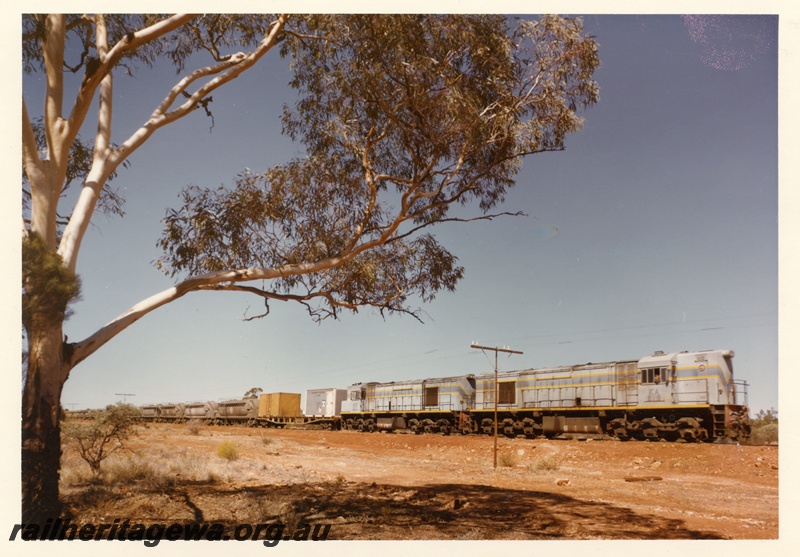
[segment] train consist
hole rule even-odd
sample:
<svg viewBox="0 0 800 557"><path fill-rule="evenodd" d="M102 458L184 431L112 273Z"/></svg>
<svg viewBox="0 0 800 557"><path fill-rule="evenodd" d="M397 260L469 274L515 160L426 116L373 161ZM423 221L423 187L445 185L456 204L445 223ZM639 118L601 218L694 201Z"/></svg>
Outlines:
<svg viewBox="0 0 800 557"><path fill-rule="evenodd" d="M750 436L750 422L747 404L747 384L733 379L733 350L712 350L699 352L656 353L636 360L528 370L401 382L356 384L348 388L347 400L341 405L342 428L366 431L406 429L416 433L494 433L496 406L498 432L507 436L552 437L563 434L601 434L624 440L630 439L700 441L743 440Z"/></svg>
<svg viewBox="0 0 800 557"><path fill-rule="evenodd" d="M566 434L603 435L622 440L634 439L678 441L742 441L750 436L750 420L747 405L747 383L733 380L733 350L713 350L694 352L655 353L641 359L475 375L384 383L357 383L345 389L317 389L307 391L305 413L300 412L300 393L273 393L232 401L141 406L144 421L184 422L193 420L222 425L241 424L257 427L314 427L363 431L405 431L414 433L463 434L494 434L496 414L498 432L505 436L550 437Z"/></svg>

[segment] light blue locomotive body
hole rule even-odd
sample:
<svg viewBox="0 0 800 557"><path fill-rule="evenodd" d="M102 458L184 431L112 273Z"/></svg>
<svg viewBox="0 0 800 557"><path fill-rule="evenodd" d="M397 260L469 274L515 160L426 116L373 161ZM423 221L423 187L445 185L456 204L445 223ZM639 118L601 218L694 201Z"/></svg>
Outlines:
<svg viewBox="0 0 800 557"><path fill-rule="evenodd" d="M746 398L746 384L734 381L732 362L734 354L729 349L697 352L654 353L641 359L486 374L400 382L356 384L348 388L348 399L342 406L343 427L367 431L383 429L409 429L415 432L493 433L497 414L497 427L504 435L551 436L568 433L608 434L621 439L636 438L677 440L740 439L749 436L749 421Z"/></svg>
<svg viewBox="0 0 800 557"><path fill-rule="evenodd" d="M431 432L450 433L458 424L457 416L468 412L474 406L475 380L472 375L463 376L398 382L357 384L349 386L347 400L342 403L342 421L345 428L373 431L379 429L408 429L414 432Z"/></svg>

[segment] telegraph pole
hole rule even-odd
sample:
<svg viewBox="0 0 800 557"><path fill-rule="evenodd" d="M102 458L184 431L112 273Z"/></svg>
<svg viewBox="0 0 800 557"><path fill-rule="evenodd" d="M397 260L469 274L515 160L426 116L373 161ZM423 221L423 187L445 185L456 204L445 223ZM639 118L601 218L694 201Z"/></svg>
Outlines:
<svg viewBox="0 0 800 557"><path fill-rule="evenodd" d="M514 350L507 347L500 348L498 347L488 347L479 345L474 342L469 346L475 349L479 349L483 351L495 351L495 361L494 370L495 374L494 389L494 468L497 469L498 435L498 400L499 396L498 367L498 354L501 352L511 354L523 354L523 352Z"/></svg>
<svg viewBox="0 0 800 557"><path fill-rule="evenodd" d="M127 393L115 393L115 396L122 396L123 398L123 403L126 403L127 399L127 397L131 396L129 397L135 396L135 394Z"/></svg>

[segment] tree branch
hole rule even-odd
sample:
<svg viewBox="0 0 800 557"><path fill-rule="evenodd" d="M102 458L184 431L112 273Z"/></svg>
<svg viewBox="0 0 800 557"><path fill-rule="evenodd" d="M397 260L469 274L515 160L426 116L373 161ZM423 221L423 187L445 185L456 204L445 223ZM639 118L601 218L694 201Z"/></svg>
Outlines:
<svg viewBox="0 0 800 557"><path fill-rule="evenodd" d="M184 78L181 83L175 87L147 123L143 126L118 148L110 151L109 155L102 161L97 162L90 173L91 180L87 179L87 185L83 189L76 204L73 215L64 231L59 251L69 269L75 272L78 252L104 183L108 176L158 129L187 115L211 92L237 77L252 66L277 43L277 39L287 20L288 15L280 15L268 34L254 51L247 55L234 56L230 62L222 65L221 71L228 70L223 75L209 81L196 92L179 108L163 115L159 111L170 98L174 99L191 83L202 76ZM191 16L176 17L159 25L150 27L143 35L142 41L152 39L182 24L185 18L191 19ZM123 40L105 57L109 65L117 55L121 57L124 50ZM135 35L131 44L138 44ZM119 51L115 50L122 44Z"/></svg>
<svg viewBox="0 0 800 557"><path fill-rule="evenodd" d="M399 298L401 293L380 304L368 302L355 304L336 300L330 292L316 292L302 295L279 294L237 284L241 282L282 278L292 275L304 275L316 273L328 269L340 267L377 242L375 241L361 246L347 255L323 259L319 262L286 265L278 268L229 270L195 276L142 301L85 339L72 345L72 366L76 365L89 356L125 329L149 313L191 292L205 290L224 290L248 292L269 299L302 302L321 297L326 299L333 308L342 307L356 311L359 306L388 307L389 303ZM396 311L411 314L418 318L415 313L398 307Z"/></svg>
<svg viewBox="0 0 800 557"><path fill-rule="evenodd" d="M393 237L389 242L394 242L411 236L417 232L438 223L451 222L461 222L463 223L483 220L487 220L491 221L495 218L504 216L519 217L519 216L526 217L530 215L521 211L517 212L504 212L476 217L470 218L455 218L457 217L439 219L434 222L425 223L409 230L399 235Z"/></svg>
<svg viewBox="0 0 800 557"><path fill-rule="evenodd" d="M85 79L79 91L68 120L68 127L73 134L77 134L89 110L97 87L123 57L126 54L142 45L160 38L192 20L197 15L189 14L177 14L148 27L128 35L101 57L99 67Z"/></svg>
<svg viewBox="0 0 800 557"><path fill-rule="evenodd" d="M269 280L294 275L310 274L324 270L341 266L356 257L358 253L354 251L347 255L329 258L311 263L291 264L276 268L227 270L195 276L185 280L174 287L165 290L140 302L84 340L73 345L73 366L90 355L129 326L156 309L180 298L189 292L213 289L225 289L219 285L258 280Z"/></svg>

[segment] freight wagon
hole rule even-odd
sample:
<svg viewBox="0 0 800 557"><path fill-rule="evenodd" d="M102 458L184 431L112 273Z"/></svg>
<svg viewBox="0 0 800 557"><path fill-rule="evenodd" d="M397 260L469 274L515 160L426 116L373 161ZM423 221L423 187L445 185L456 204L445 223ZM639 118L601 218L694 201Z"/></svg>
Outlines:
<svg viewBox="0 0 800 557"><path fill-rule="evenodd" d="M166 404L150 405L141 407L143 421L181 423L189 421L200 422L211 425L245 425L253 427L271 427L275 428L313 426L327 429L338 428L339 417L334 415L306 417L300 411L300 395L295 393L262 393L259 398L248 398L229 400L221 402L211 401L202 401L185 404Z"/></svg>

